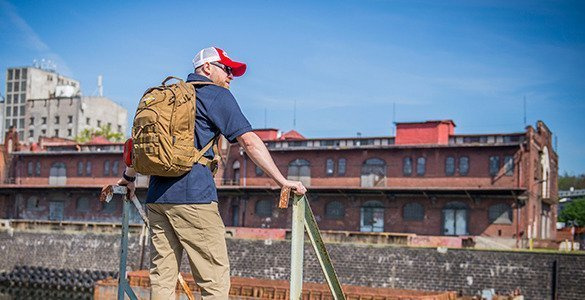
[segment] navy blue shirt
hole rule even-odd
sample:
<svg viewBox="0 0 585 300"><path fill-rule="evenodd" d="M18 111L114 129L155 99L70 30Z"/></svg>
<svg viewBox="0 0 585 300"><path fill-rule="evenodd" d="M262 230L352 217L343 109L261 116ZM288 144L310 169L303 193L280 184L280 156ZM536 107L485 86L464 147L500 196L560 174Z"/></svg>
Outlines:
<svg viewBox="0 0 585 300"><path fill-rule="evenodd" d="M251 125L243 114L234 97L228 89L215 85L206 85L196 87L196 102L195 147L201 149L218 133L222 133L230 143L235 143L237 137L252 130ZM206 166L199 164L194 164L193 168L187 173L178 177L171 177L151 176L147 196L146 203L199 204L217 201L217 192L212 173ZM187 81L212 81L205 77L193 73L188 75ZM209 158L213 158L213 153L211 149L204 154Z"/></svg>

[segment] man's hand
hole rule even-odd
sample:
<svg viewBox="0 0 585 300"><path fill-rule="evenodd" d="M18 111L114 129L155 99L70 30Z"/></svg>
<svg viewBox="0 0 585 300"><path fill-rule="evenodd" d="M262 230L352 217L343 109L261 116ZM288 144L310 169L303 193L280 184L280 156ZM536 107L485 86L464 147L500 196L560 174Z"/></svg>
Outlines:
<svg viewBox="0 0 585 300"><path fill-rule="evenodd" d="M295 194L300 196L304 195L307 191L307 190L302 183L303 182L297 181L286 180L284 184L284 186L289 187L293 190Z"/></svg>
<svg viewBox="0 0 585 300"><path fill-rule="evenodd" d="M123 178L122 178L118 180L117 185L122 186L126 186L128 191L127 190L127 195L126 195L129 200L133 198L135 194L135 184L134 182L130 182Z"/></svg>

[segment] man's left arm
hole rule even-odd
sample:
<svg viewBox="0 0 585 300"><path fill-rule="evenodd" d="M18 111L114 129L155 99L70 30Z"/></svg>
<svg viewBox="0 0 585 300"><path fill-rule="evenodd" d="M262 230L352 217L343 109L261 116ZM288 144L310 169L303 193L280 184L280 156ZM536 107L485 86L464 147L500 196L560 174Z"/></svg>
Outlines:
<svg viewBox="0 0 585 300"><path fill-rule="evenodd" d="M282 174L275 164L269 152L264 143L254 132L250 131L243 134L237 137L237 140L239 144L246 152L253 162L258 166L281 187L286 186L292 188L297 195L302 195L306 193L306 189L300 181L295 181L287 180Z"/></svg>

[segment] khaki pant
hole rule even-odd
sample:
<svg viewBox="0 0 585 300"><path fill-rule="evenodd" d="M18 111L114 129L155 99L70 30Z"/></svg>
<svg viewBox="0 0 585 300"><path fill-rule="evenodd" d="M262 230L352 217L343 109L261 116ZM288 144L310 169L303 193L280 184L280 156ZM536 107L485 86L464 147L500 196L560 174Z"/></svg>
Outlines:
<svg viewBox="0 0 585 300"><path fill-rule="evenodd" d="M186 250L193 275L197 284L201 288L202 299L228 299L230 284L229 263L225 238L225 227L219 214L217 201L210 204L147 204L149 221L150 219L152 240L150 273L151 291L151 299L175 299L175 291L183 250Z"/></svg>

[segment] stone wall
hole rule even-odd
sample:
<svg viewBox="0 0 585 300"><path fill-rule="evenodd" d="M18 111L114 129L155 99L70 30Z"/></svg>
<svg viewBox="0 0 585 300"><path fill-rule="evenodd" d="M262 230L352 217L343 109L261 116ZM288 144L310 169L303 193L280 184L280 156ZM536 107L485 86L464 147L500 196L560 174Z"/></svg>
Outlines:
<svg viewBox="0 0 585 300"><path fill-rule="evenodd" d="M528 299L552 299L555 263L557 271L557 289L558 299L581 299L585 292L582 282L585 277L585 255L572 254L461 250L436 251L437 249L341 244L327 244L330 254L342 284L422 290L452 290L470 294L485 288L493 288L503 293L519 287ZM0 232L0 270L10 270L16 265L28 265L61 268L89 269L114 271L118 268L119 236L114 234L36 233L15 231L13 236ZM233 276L273 279L288 279L290 262L290 243L286 241L228 239L228 246ZM304 280L310 282L323 282L323 277L311 247L308 243L305 248L305 267ZM141 250L137 235L132 235L129 244L129 266L133 269L139 268ZM181 269L188 271L189 267L185 256ZM148 261L148 251L146 251L144 261Z"/></svg>

